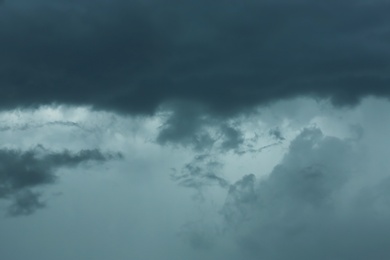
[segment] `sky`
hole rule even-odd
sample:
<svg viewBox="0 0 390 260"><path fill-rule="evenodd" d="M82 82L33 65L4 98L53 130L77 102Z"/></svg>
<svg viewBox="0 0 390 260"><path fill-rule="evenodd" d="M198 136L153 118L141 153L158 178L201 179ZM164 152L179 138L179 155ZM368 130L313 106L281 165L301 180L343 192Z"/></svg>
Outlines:
<svg viewBox="0 0 390 260"><path fill-rule="evenodd" d="M388 158L390 151L390 76L390 33L389 2L381 0L331 0L324 2L304 0L189 0L185 1L171 0L35 0L2 0L0 7L0 258L9 260L138 259L162 260L171 259L353 260L382 260L390 257L390 166Z"/></svg>

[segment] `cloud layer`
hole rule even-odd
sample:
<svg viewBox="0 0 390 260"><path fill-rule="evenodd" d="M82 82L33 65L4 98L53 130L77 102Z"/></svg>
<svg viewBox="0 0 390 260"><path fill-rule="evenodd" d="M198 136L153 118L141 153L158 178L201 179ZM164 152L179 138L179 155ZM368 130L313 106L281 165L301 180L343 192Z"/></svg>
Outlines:
<svg viewBox="0 0 390 260"><path fill-rule="evenodd" d="M389 66L389 5L382 1L328 1L324 3L303 0L294 2L281 0L241 1L145 1L100 0L92 4L88 1L33 1L16 0L3 3L0 10L0 33L2 40L0 44L0 82L2 93L0 100L1 108L6 109L52 103L91 105L96 108L132 113L152 113L162 104L173 101L190 101L204 105L210 111L221 114L231 114L253 106L300 95L328 98L339 104L353 104L366 95L389 96Z"/></svg>
<svg viewBox="0 0 390 260"><path fill-rule="evenodd" d="M390 25L390 4L380 0L330 0L323 3L309 0L187 0L97 0L92 2L85 0L22 0L0 1L0 110L37 107L49 104L62 104L87 107L81 116L75 111L76 121L57 119L35 123L34 119L13 127L6 124L0 128L7 141L2 147L32 147L42 139L46 145L27 150L0 148L0 201L8 203L8 215L27 215L46 205L40 193L43 186L54 184L59 169L79 166L89 161L104 162L121 156L83 147L118 147L132 157L115 171L142 179L129 188L124 180L121 193L102 178L100 193L77 179L68 186L80 185L80 190L91 195L88 200L80 201L77 193L69 203L85 210L62 214L72 207L65 203L52 211L65 224L74 212L74 219L84 219L71 229L64 225L65 236L43 234L36 242L45 246L44 240L57 244L62 251L107 258L102 252L114 241L110 251L122 258L139 258L150 254L167 260L181 254L194 259L202 258L175 243L182 238L173 238L173 229L195 215L197 208L165 178L169 168L178 169L171 177L179 185L193 189L216 212L218 207L201 192L213 186L218 188L216 198L227 196L217 221L209 210L199 213L216 229L196 225L185 234L197 253L220 251L218 257L205 253L211 259L242 259L287 260L291 259L348 260L385 259L390 257L387 242L390 238L390 212L387 150L386 106L375 108L366 121L373 120L371 156L381 157L382 164L373 168L359 141L368 127L356 125L354 138L329 137L317 128L307 128L295 136L297 130L308 125L318 112L317 122L321 120L321 107L293 105L272 106L274 123L260 126L257 110L275 102L302 96L331 101L336 106L354 105L367 96L389 97ZM253 169L240 160L248 154L254 155L275 148L287 153L272 171L264 170L280 158L270 156L258 163L259 171L270 172L269 176L249 174ZM144 126L124 120L114 125L117 115L156 115ZM47 127L71 126L68 137L61 140L61 147L76 147L75 152L55 148L62 131L50 133ZM14 243L16 251L2 243L10 255L29 252L19 248L33 245L23 229L18 236L26 238L24 243ZM91 120L89 128L82 125L92 111L88 108L115 112ZM237 257L220 248L216 238L238 246ZM40 136L27 142L14 141L29 131L36 133ZM165 145L178 142L193 149L174 150ZM237 170L242 179L224 173ZM75 243L69 251L62 239ZM9 234L14 234L11 227L2 240L7 243ZM337 133L337 123L327 126ZM36 226L37 230L47 228L46 223ZM84 132L73 135L73 128ZM96 194L102 196L96 206ZM295 137L288 148L283 146ZM233 170L225 166L236 164ZM49 254L58 255L57 249Z"/></svg>

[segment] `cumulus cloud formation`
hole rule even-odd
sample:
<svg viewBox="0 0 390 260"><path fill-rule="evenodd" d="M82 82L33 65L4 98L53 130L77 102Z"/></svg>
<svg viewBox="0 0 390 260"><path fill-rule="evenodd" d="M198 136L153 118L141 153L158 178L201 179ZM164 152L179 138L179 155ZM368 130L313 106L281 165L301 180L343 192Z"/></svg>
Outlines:
<svg viewBox="0 0 390 260"><path fill-rule="evenodd" d="M390 225L388 220L390 212L388 185L389 179L385 177L375 184L366 181L374 175L379 175L374 172L367 173L367 161L364 153L352 139L347 140L326 136L318 129L305 129L291 144L288 152L268 177L257 181L254 175L247 175L231 186L226 202L221 212L230 230L228 232L239 245L245 259L274 259L278 260L297 259L341 259L345 260L360 259L382 259L390 256L386 241L390 239Z"/></svg>
<svg viewBox="0 0 390 260"><path fill-rule="evenodd" d="M0 199L8 200L12 203L8 209L9 215L28 215L34 212L36 209L44 207L45 204L40 200L40 193L33 189L46 185L54 183L56 179L56 171L63 167L75 167L83 163L90 161L96 161L103 162L111 159L120 157L120 154L105 154L97 150L81 150L77 154L66 150L61 152L53 152L46 149L42 146L37 146L36 148L26 151L7 149L0 149Z"/></svg>
<svg viewBox="0 0 390 260"><path fill-rule="evenodd" d="M337 104L353 104L366 95L386 96L390 95L388 74L389 66L388 34L390 5L383 1L339 1L315 2L306 0L298 1L251 1L181 1L171 0L129 1L119 0L81 1L45 0L33 1L16 0L4 3L0 11L0 33L2 40L0 44L0 82L2 93L0 100L1 108L28 107L51 103L61 103L81 105L91 105L96 108L132 113L152 113L163 103L180 100L196 102L219 114L230 114L255 105L268 103L272 101L302 95L332 99Z"/></svg>

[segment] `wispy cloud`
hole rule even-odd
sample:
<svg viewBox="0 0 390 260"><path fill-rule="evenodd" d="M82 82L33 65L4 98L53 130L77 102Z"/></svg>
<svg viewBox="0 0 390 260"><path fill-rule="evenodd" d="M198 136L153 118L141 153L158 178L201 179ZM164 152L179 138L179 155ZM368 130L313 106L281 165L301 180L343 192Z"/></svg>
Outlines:
<svg viewBox="0 0 390 260"><path fill-rule="evenodd" d="M91 161L102 162L117 158L121 158L122 154L105 154L98 150L82 150L76 153L65 150L61 152L55 152L48 150L42 146L37 146L36 148L26 151L7 149L0 149L0 199L10 200L12 204L9 208L9 214L14 215L26 215L30 214L39 208L42 208L45 204L39 200L40 193L33 189L46 185L52 184L57 180L56 171L63 167L75 167L83 163Z"/></svg>

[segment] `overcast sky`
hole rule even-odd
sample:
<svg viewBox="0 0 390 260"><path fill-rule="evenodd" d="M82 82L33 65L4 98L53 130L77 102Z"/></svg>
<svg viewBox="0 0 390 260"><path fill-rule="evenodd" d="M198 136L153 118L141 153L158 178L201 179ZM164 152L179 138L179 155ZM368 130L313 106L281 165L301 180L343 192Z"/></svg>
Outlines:
<svg viewBox="0 0 390 260"><path fill-rule="evenodd" d="M236 260L240 259L287 260L381 260L390 258L390 102L390 3L382 0L331 0L327 1L291 0L77 0L2 0L0 7L0 259L13 260L135 259L148 260L189 259Z"/></svg>

